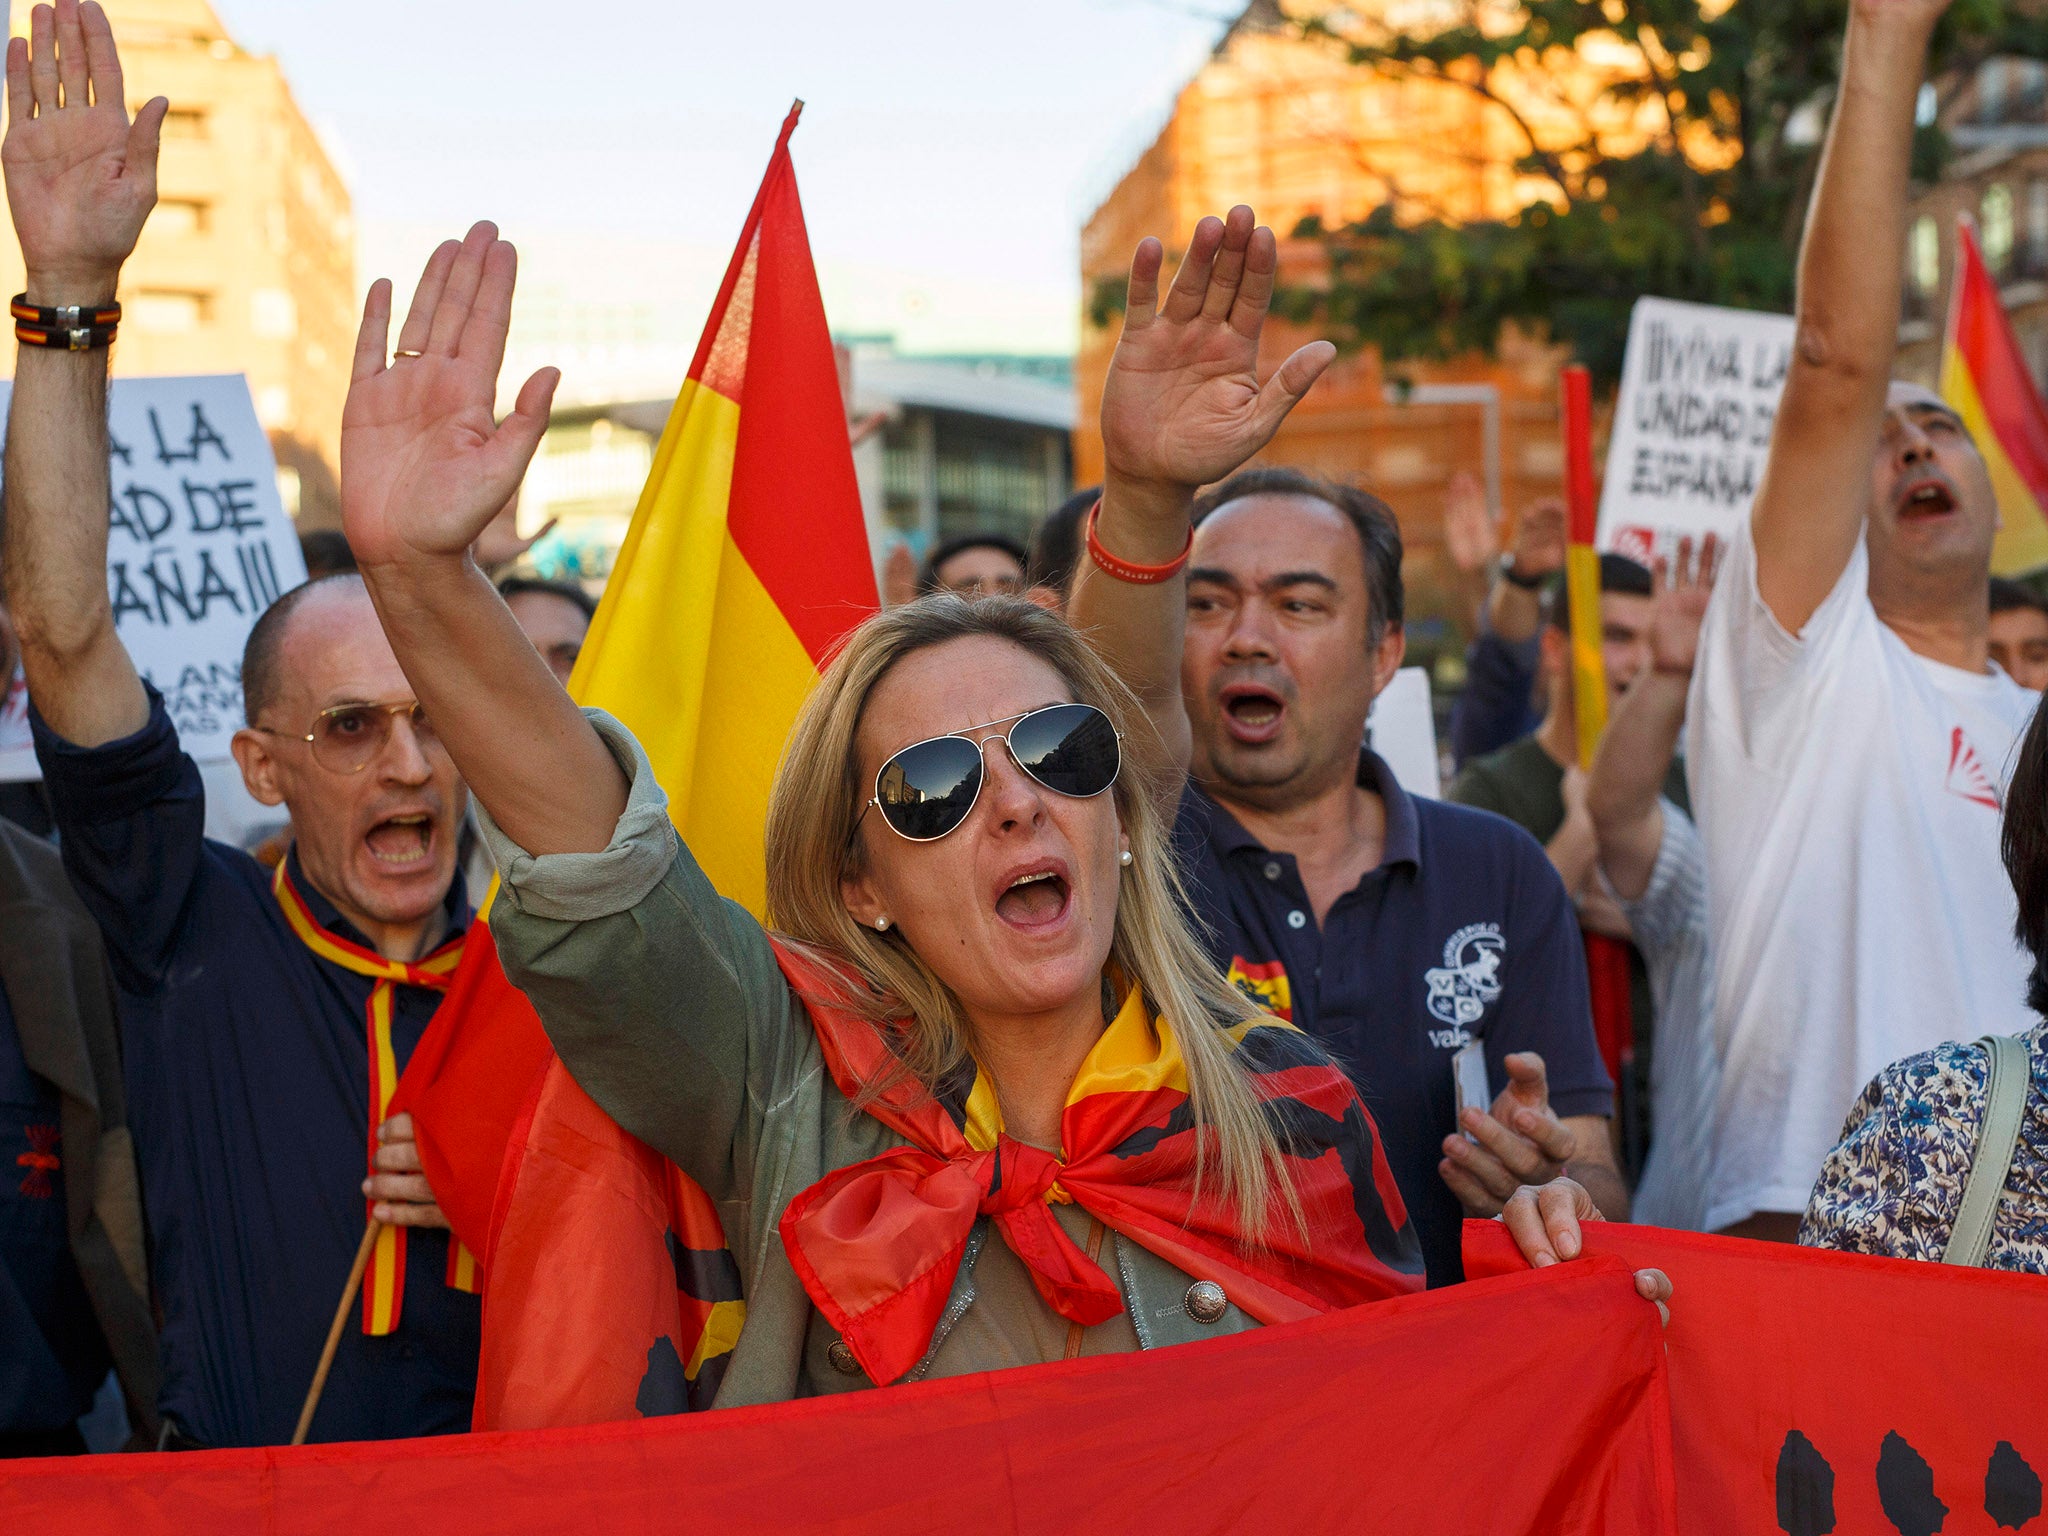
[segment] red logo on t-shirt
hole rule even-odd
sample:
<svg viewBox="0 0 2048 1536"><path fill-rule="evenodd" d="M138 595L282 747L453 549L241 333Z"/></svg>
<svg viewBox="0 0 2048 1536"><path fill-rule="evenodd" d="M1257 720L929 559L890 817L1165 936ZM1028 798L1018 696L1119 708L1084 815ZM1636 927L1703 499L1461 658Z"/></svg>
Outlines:
<svg viewBox="0 0 2048 1536"><path fill-rule="evenodd" d="M16 1164L28 1170L19 1187L21 1194L29 1198L48 1199L55 1193L51 1175L60 1168L61 1162L57 1151L60 1139L59 1127L52 1125L29 1125L24 1128L29 1150L17 1157Z"/></svg>
<svg viewBox="0 0 2048 1536"><path fill-rule="evenodd" d="M2002 810L2001 797L1997 786L1985 768L1979 754L1960 726L1952 729L1950 759L1945 785L1948 792L1995 811Z"/></svg>

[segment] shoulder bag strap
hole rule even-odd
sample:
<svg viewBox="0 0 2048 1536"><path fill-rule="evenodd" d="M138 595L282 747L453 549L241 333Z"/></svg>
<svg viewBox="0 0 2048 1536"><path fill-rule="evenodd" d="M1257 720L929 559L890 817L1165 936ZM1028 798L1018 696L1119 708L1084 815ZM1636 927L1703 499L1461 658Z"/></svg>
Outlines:
<svg viewBox="0 0 2048 1536"><path fill-rule="evenodd" d="M1985 1111L1978 1134L1972 1165L1965 1183L1958 1216L1943 1257L1944 1263L1967 1267L1981 1267L1988 1251L1998 1200L2004 1188L2021 1127L2031 1074L2028 1050L2015 1036L1989 1035L1977 1042L1987 1050L1988 1062Z"/></svg>

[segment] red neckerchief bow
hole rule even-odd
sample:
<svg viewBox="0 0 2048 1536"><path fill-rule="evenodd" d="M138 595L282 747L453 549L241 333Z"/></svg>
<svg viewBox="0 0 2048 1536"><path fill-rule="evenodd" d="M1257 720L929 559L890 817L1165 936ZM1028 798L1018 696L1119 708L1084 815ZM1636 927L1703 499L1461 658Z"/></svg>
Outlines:
<svg viewBox="0 0 2048 1536"><path fill-rule="evenodd" d="M864 1110L911 1143L828 1174L791 1201L779 1224L786 1251L808 1294L876 1383L895 1382L915 1366L928 1348L978 1215L988 1215L1054 1312L1086 1327L1105 1321L1124 1308L1119 1287L1056 1222L1047 1202L1068 1200L1193 1278L1223 1283L1232 1301L1262 1323L1279 1323L1422 1288L1421 1258L1370 1118L1350 1081L1295 1029L1272 1018L1231 1033L1237 1050L1249 1053L1306 1219L1298 1232L1277 1197L1262 1245L1248 1244L1229 1206L1195 1187L1198 1141L1187 1107L1185 1068L1168 1021L1150 1021L1135 988L1082 1067L1063 1114L1061 1157L1001 1134L986 1079L954 1107L902 1075ZM898 1066L882 1031L844 1001L860 983L814 955L777 941L777 961L807 1008L833 1081L850 1100Z"/></svg>

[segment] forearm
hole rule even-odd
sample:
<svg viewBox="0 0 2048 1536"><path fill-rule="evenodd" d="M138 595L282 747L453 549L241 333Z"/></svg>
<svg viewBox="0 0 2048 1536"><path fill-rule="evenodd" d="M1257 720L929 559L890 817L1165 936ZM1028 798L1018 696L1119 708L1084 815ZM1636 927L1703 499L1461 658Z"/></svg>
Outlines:
<svg viewBox="0 0 2048 1536"><path fill-rule="evenodd" d="M69 741L88 748L131 734L146 722L149 708L138 676L116 633L106 584L110 497L108 454L106 348L77 352L20 345L17 358L6 441L4 542L0 562L31 696L50 728ZM115 286L111 275L103 280L61 284L30 281L32 303L106 303Z"/></svg>
<svg viewBox="0 0 2048 1536"><path fill-rule="evenodd" d="M1589 819L1569 816L1545 847L1545 852L1558 873L1567 893L1576 898L1584 888L1598 854L1598 845Z"/></svg>
<svg viewBox="0 0 2048 1536"><path fill-rule="evenodd" d="M1686 716L1687 679L1675 673L1647 672L1628 691L1610 720L1588 778L1587 807L1594 831L1598 861L1622 899L1635 900L1646 889L1656 861L1662 831L1661 794Z"/></svg>
<svg viewBox="0 0 2048 1536"><path fill-rule="evenodd" d="M1511 644L1523 644L1538 632L1542 619L1540 590L1522 587L1496 577L1489 591L1486 601L1486 622L1493 633Z"/></svg>
<svg viewBox="0 0 2048 1536"><path fill-rule="evenodd" d="M611 753L526 639L486 576L466 557L362 569L386 634L417 696L470 788L508 837L532 854L595 852L608 846L626 803L627 783Z"/></svg>
<svg viewBox="0 0 2048 1536"><path fill-rule="evenodd" d="M1801 249L1795 343L1770 457L1752 516L1761 594L1783 625L1797 631L1833 586L1855 546L1867 507L1869 460L1876 444L1897 337L1914 109L1925 61L1929 24L1898 12L1852 9L1841 84Z"/></svg>
<svg viewBox="0 0 2048 1536"><path fill-rule="evenodd" d="M1605 1220L1616 1222L1630 1221L1632 1201L1621 1175L1610 1161L1582 1161L1576 1159L1565 1166L1565 1174L1586 1189Z"/></svg>
<svg viewBox="0 0 2048 1536"><path fill-rule="evenodd" d="M1121 581L1100 570L1085 553L1077 566L1068 610L1070 621L1139 700L1171 760L1185 765L1190 753L1190 730L1180 686L1187 602L1185 575L1149 585ZM1096 534L1105 548L1120 558L1141 565L1165 565L1180 556L1188 540L1187 509L1191 499L1185 492L1124 487L1113 476L1107 479Z"/></svg>

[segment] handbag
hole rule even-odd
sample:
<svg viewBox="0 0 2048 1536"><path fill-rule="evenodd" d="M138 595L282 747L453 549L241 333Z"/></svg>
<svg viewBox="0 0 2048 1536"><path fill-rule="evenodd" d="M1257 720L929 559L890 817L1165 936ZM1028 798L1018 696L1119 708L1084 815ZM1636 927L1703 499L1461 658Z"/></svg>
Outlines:
<svg viewBox="0 0 2048 1536"><path fill-rule="evenodd" d="M1988 1250L1999 1196L2003 1191L2023 1122L2032 1069L2027 1049L2018 1038L2004 1035L1987 1035L1976 1043L1986 1048L1988 1059L1985 1112L1978 1132L1971 1168L1966 1178L1959 1212L1941 1262L1966 1267L1982 1267Z"/></svg>

